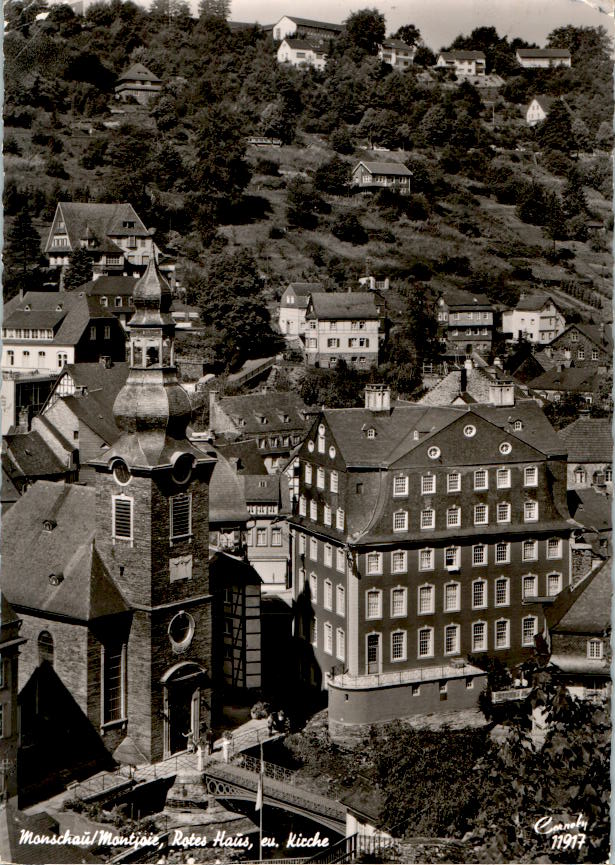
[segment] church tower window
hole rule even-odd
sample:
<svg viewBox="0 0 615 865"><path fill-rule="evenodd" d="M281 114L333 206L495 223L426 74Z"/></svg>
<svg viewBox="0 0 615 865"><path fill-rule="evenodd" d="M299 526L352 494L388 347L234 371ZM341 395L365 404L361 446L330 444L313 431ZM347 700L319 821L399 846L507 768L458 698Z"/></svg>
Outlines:
<svg viewBox="0 0 615 865"><path fill-rule="evenodd" d="M132 540L133 534L133 499L122 495L113 497L113 521L112 532L113 538Z"/></svg>
<svg viewBox="0 0 615 865"><path fill-rule="evenodd" d="M191 498L191 494L182 493L171 498L170 503L170 532L171 540L175 540L186 537L191 536L191 507L192 503Z"/></svg>

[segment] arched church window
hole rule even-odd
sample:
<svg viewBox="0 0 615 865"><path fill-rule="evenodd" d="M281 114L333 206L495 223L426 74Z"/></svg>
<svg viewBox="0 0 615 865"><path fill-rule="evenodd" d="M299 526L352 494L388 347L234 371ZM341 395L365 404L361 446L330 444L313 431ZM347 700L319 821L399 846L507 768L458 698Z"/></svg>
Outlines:
<svg viewBox="0 0 615 865"><path fill-rule="evenodd" d="M132 366L137 367L142 366L143 362L143 350L141 345L134 343L132 347Z"/></svg>
<svg viewBox="0 0 615 865"><path fill-rule="evenodd" d="M53 667L54 659L54 641L50 632L44 630L39 634L38 641L38 657L39 665L45 662L49 662Z"/></svg>
<svg viewBox="0 0 615 865"><path fill-rule="evenodd" d="M159 351L157 346L148 346L146 353L146 366L148 367L156 365L159 363Z"/></svg>

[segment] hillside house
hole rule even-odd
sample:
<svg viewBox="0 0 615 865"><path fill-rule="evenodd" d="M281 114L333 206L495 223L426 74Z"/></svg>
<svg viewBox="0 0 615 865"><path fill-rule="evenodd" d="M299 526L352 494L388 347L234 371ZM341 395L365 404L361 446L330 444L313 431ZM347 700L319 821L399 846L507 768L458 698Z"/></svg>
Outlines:
<svg viewBox="0 0 615 865"><path fill-rule="evenodd" d="M569 49L544 48L534 49L518 48L516 52L516 58L519 64L524 68L551 68L560 66L571 67L571 55Z"/></svg>
<svg viewBox="0 0 615 865"><path fill-rule="evenodd" d="M389 38L380 45L378 51L378 56L381 61L390 65L394 68L402 70L412 66L416 50L416 46L411 46L399 39Z"/></svg>
<svg viewBox="0 0 615 865"><path fill-rule="evenodd" d="M378 161L365 161L361 160L352 171L352 186L360 191L373 191L379 188L388 188L403 194L409 194L412 172L405 166L399 163Z"/></svg>
<svg viewBox="0 0 615 865"><path fill-rule="evenodd" d="M109 310L116 316L122 325L126 329L128 321L134 312L134 308L132 296L137 277L115 276L109 276L103 275L79 287L89 297L96 298L100 306Z"/></svg>
<svg viewBox="0 0 615 865"><path fill-rule="evenodd" d="M515 308L502 312L502 329L505 334L509 334L513 341L526 341L531 343L544 345L549 343L565 329L566 321L561 309L551 296L541 293L529 295L522 295Z"/></svg>
<svg viewBox="0 0 615 865"><path fill-rule="evenodd" d="M437 56L436 68L453 70L457 76L471 76L484 75L486 71L486 60L485 55L482 51L460 50L453 50L451 51L442 52Z"/></svg>
<svg viewBox="0 0 615 865"><path fill-rule="evenodd" d="M612 496L613 485L612 478L613 443L611 418L590 418L588 411L584 411L576 420L562 429L558 433L568 451L568 490L596 488Z"/></svg>
<svg viewBox="0 0 615 865"><path fill-rule="evenodd" d="M305 39L295 39L288 37L282 41L277 51L277 61L281 64L287 63L296 67L312 67L319 70L325 69L327 55L320 46L322 44Z"/></svg>
<svg viewBox="0 0 615 865"><path fill-rule="evenodd" d="M314 293L310 299L306 316L305 354L307 365L333 369L342 358L351 367L364 370L378 365L379 344L384 337L385 306L380 296L371 292L341 293Z"/></svg>
<svg viewBox="0 0 615 865"><path fill-rule="evenodd" d="M526 121L529 126L532 127L544 121L548 115L554 102L556 101L554 97L542 95L533 98L526 111Z"/></svg>
<svg viewBox="0 0 615 865"><path fill-rule="evenodd" d="M338 37L344 29L344 25L291 16L282 16L272 27L272 38L277 42L290 37L301 38L319 42L327 42Z"/></svg>
<svg viewBox="0 0 615 865"><path fill-rule="evenodd" d="M600 376L597 370L586 368L565 367L561 369L558 365L529 382L529 388L546 400L558 402L570 393L579 396L589 404L596 402L600 383Z"/></svg>
<svg viewBox="0 0 615 865"><path fill-rule="evenodd" d="M494 308L486 296L456 289L448 289L439 298L436 305L439 337L444 344L446 351L456 357L469 356L474 352L487 352L491 349L494 325Z"/></svg>
<svg viewBox="0 0 615 865"><path fill-rule="evenodd" d="M596 369L603 373L611 369L613 364L613 349L612 328L610 324L601 323L597 325L575 323L568 326L545 347L541 355L545 355L550 363L561 364Z"/></svg>
<svg viewBox="0 0 615 865"><path fill-rule="evenodd" d="M566 459L563 445L534 399L517 401L515 405L440 407L392 404L387 387L367 385L365 408L322 410L299 451L299 501L290 525L293 532L293 583L297 621L295 633L305 646L303 677L328 689L329 726L332 734L347 733L368 724L426 712L451 711L475 706L486 675L472 664L469 656L499 657L503 663L517 663L533 654L536 636L544 630L543 598L555 598L570 581L568 540L572 529L566 502Z"/></svg>
<svg viewBox="0 0 615 865"><path fill-rule="evenodd" d="M312 294L325 291L321 283L315 283L293 282L288 285L283 294L280 301L279 318L279 329L286 339L296 339L305 333L306 327L306 314L310 298Z"/></svg>
<svg viewBox="0 0 615 865"><path fill-rule="evenodd" d="M119 76L115 88L116 99L123 101L131 98L136 100L140 104L145 105L162 90L162 81L141 63L136 63Z"/></svg>

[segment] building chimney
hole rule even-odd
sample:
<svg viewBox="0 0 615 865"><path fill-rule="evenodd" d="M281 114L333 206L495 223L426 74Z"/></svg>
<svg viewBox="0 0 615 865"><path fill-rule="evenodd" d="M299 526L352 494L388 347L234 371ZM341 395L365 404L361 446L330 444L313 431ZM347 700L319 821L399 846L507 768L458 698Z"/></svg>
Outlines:
<svg viewBox="0 0 615 865"><path fill-rule="evenodd" d="M464 367L461 371L460 380L460 393L462 394L466 392L467 388L467 370L464 365Z"/></svg>
<svg viewBox="0 0 615 865"><path fill-rule="evenodd" d="M391 391L389 387L383 384L367 384L365 390L365 408L375 413L382 412L390 412L391 404Z"/></svg>
<svg viewBox="0 0 615 865"><path fill-rule="evenodd" d="M466 357L464 361L464 369L469 372L469 371L473 370L473 362L471 358L472 357Z"/></svg>
<svg viewBox="0 0 615 865"><path fill-rule="evenodd" d="M503 379L491 383L489 389L489 398L490 404L497 406L515 406L515 401L514 384L512 380Z"/></svg>

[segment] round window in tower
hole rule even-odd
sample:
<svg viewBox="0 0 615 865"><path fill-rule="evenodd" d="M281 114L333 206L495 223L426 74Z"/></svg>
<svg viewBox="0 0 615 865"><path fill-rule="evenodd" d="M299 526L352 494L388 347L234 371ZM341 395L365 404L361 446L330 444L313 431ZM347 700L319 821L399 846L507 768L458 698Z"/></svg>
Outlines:
<svg viewBox="0 0 615 865"><path fill-rule="evenodd" d="M113 464L113 475L116 482L123 486L128 484L131 479L131 473L126 463L122 460L116 460Z"/></svg>
<svg viewBox="0 0 615 865"><path fill-rule="evenodd" d="M182 454L176 461L173 467L172 476L175 482L182 485L188 483L192 474L193 462L192 456L188 454Z"/></svg>
<svg viewBox="0 0 615 865"><path fill-rule="evenodd" d="M171 620L168 627L168 634L173 650L179 652L186 650L189 647L194 635L195 627L195 623L193 617L188 613L182 610L175 615Z"/></svg>

